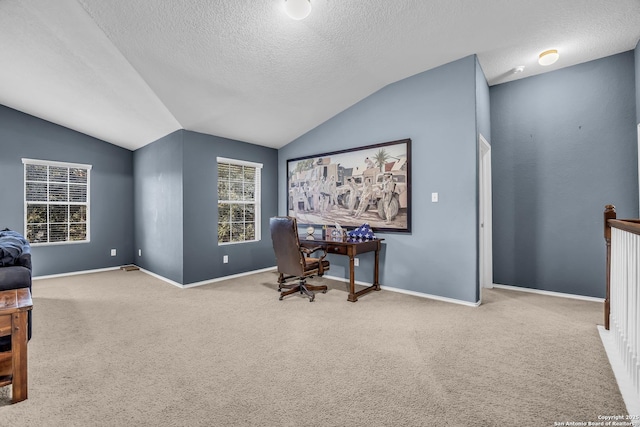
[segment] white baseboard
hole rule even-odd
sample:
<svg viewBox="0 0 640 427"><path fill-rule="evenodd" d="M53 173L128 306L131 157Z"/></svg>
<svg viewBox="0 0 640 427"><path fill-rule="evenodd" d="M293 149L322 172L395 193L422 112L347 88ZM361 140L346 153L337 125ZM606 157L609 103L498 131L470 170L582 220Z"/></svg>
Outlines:
<svg viewBox="0 0 640 427"><path fill-rule="evenodd" d="M476 307L480 306L480 302L475 302L475 303L457 299L445 297L413 291L396 288L385 286L381 286L381 289L390 291L419 297L451 303L472 307Z"/></svg>
<svg viewBox="0 0 640 427"><path fill-rule="evenodd" d="M147 270L140 268L141 271L166 282L174 286L184 289L205 285L226 280L254 274L269 271L276 271L277 267L274 266L266 268L222 277L183 285ZM473 303L461 300L433 295L412 291L386 286L381 286L381 289L435 300L463 305L474 307L480 306L479 302ZM329 279L349 283L348 279L335 276L325 275L323 276ZM353 283L367 287L373 284L359 281Z"/></svg>
<svg viewBox="0 0 640 427"><path fill-rule="evenodd" d="M184 288L189 288L218 282L254 274L259 273L271 271L275 271L277 267L270 267L261 269L230 275L208 280L197 282L190 283L182 286Z"/></svg>
<svg viewBox="0 0 640 427"><path fill-rule="evenodd" d="M57 274L41 276L34 276L31 280L40 280L54 278L86 274L89 274L103 272L115 270L118 270L122 267L118 266L116 267L102 268L100 269L88 270L72 272Z"/></svg>
<svg viewBox="0 0 640 427"><path fill-rule="evenodd" d="M271 267L222 277L203 281L186 284L181 284L165 277L136 266L143 272L172 285L184 289L204 285L221 281L258 273L276 270L276 267ZM121 265L116 267L112 267L99 269L79 271L66 273L42 276L34 276L31 280L40 280L63 277L70 276L103 272L117 270L121 269ZM134 264L126 264L130 266Z"/></svg>
<svg viewBox="0 0 640 427"><path fill-rule="evenodd" d="M184 285L150 271L139 267L141 271L177 287L184 289L200 286L249 275L264 272L277 270L275 266L262 269L250 271L203 281L190 283ZM592 297L548 291L501 284L492 284L494 288L533 293L550 296L582 300L594 302L603 303L605 299ZM474 307L478 307L480 302L474 303L462 300L450 298L387 286L381 286L381 289L434 300ZM117 270L121 268L121 266L65 273L42 276L34 276L32 280L40 280L77 275L88 274ZM338 281L348 283L349 280L341 277L325 275L325 277ZM355 284L368 287L373 284L355 280Z"/></svg>
<svg viewBox="0 0 640 427"><path fill-rule="evenodd" d="M613 371L629 415L640 416L640 397L634 388L632 379L628 376L626 368L621 360L621 356L615 344L613 333L605 329L603 325L597 325L598 331ZM634 420L634 426L640 426L640 420Z"/></svg>
<svg viewBox="0 0 640 427"><path fill-rule="evenodd" d="M577 295L557 292L534 289L508 285L494 284L493 285L494 288L533 293L550 296L558 297L581 300L602 303L604 302L604 299L600 298Z"/></svg>
<svg viewBox="0 0 640 427"><path fill-rule="evenodd" d="M481 304L478 302L474 303L462 300L445 297L429 294L408 290L387 286L381 285L381 289L404 294L435 300L451 303L473 307L477 307ZM325 274L323 277L342 282L349 283L349 279L344 278ZM370 283L362 282L357 280L353 283L367 287L373 285Z"/></svg>
<svg viewBox="0 0 640 427"><path fill-rule="evenodd" d="M165 277L142 268L138 266L137 266L141 272L142 272L156 278L179 288L184 288L184 285L181 284Z"/></svg>
<svg viewBox="0 0 640 427"><path fill-rule="evenodd" d="M272 271L276 269L276 267L270 267L262 269L231 275L221 277L198 282L194 282L184 285L162 276L147 270L139 267L141 271L152 276L172 285L180 288L185 289L209 284L231 279L263 272Z"/></svg>

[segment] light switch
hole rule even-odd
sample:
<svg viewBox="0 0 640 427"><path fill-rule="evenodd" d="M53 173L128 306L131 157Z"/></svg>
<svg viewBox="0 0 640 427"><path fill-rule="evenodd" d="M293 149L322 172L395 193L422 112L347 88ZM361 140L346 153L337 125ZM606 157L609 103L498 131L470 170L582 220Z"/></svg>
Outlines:
<svg viewBox="0 0 640 427"><path fill-rule="evenodd" d="M438 202L438 194L439 193L435 192L431 194L432 198L432 202Z"/></svg>

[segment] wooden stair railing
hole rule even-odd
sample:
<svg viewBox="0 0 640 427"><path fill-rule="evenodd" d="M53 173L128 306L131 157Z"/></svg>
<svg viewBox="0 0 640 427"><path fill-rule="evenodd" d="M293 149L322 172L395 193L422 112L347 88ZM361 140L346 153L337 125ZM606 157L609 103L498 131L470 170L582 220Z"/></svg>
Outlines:
<svg viewBox="0 0 640 427"><path fill-rule="evenodd" d="M624 219L618 220L616 211L614 205L609 204L605 206L604 215L604 236L607 250L606 269L606 295L604 305L604 323L606 331L610 329L610 316L611 270L611 227L626 231L633 234L640 235L640 219Z"/></svg>
<svg viewBox="0 0 640 427"><path fill-rule="evenodd" d="M607 247L606 284L606 295L604 307L605 326L616 350L614 357L624 369L628 380L634 391L633 401L640 401L640 219L622 220L617 219L614 205L606 205L604 213L604 234Z"/></svg>

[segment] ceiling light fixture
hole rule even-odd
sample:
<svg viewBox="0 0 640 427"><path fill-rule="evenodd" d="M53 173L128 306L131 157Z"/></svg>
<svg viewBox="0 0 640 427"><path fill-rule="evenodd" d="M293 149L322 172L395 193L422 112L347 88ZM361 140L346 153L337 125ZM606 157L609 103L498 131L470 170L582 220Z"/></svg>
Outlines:
<svg viewBox="0 0 640 427"><path fill-rule="evenodd" d="M511 70L512 74L516 74L524 72L525 66L521 65L516 67Z"/></svg>
<svg viewBox="0 0 640 427"><path fill-rule="evenodd" d="M284 9L286 14L291 18L295 20L301 20L305 18L310 14L311 10L311 5L310 0L284 0Z"/></svg>
<svg viewBox="0 0 640 427"><path fill-rule="evenodd" d="M538 61L540 65L545 66L551 65L557 61L559 57L559 52L555 49L551 49L540 53Z"/></svg>

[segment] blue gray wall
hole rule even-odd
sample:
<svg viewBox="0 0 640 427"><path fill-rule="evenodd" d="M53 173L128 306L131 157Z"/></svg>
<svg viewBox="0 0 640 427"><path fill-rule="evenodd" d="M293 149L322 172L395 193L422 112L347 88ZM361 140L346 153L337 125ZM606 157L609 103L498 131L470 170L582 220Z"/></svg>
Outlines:
<svg viewBox="0 0 640 427"><path fill-rule="evenodd" d="M277 150L236 141L185 131L178 131L133 152L0 105L0 174L3 184L0 188L0 226L24 232L23 167L22 158L91 164L91 242L85 243L33 247L34 276L39 276L112 267L133 263L182 285L273 266L275 262L268 232L268 218L277 214ZM217 247L216 156L235 158L263 163L262 219L263 238L260 242ZM222 264L222 255L229 255L229 264ZM110 249L117 249L117 257L110 256Z"/></svg>
<svg viewBox="0 0 640 427"><path fill-rule="evenodd" d="M133 262L133 157L131 151L122 148L17 111L4 106L0 106L0 195L0 228L7 227L24 233L24 176L22 158L91 164L90 212L91 242L32 247L33 276L39 276L119 266ZM110 257L110 249L117 249L117 256Z"/></svg>
<svg viewBox="0 0 640 427"><path fill-rule="evenodd" d="M490 87L491 109L493 192L493 254L495 283L595 297L605 297L605 248L603 238L602 211L608 202L616 205L619 217L638 217L638 187L634 57L632 51L552 72Z"/></svg>
<svg viewBox="0 0 640 427"><path fill-rule="evenodd" d="M145 269L181 284L190 284L274 266L275 262L268 227L269 218L277 214L277 150L238 141L183 130L175 132L134 152L135 200L135 263ZM257 242L217 246L217 165L216 158L220 157L263 163L262 178L262 240ZM228 255L229 263L223 264L223 255ZM138 257L138 250L142 250L142 255Z"/></svg>
<svg viewBox="0 0 640 427"><path fill-rule="evenodd" d="M33 248L34 274L38 276L116 266L133 263L182 284L192 283L274 265L267 225L269 216L286 212L286 159L405 138L413 139L413 233L386 233L381 265L382 285L469 301L477 300L477 132L492 141L494 214L494 282L597 297L605 295L601 214L605 203L615 203L620 217L638 217L637 126L640 114L640 43L634 51L489 88L474 55L395 83L365 99L278 151L245 143L181 130L133 152L0 105L0 201L0 227L24 230L22 157L93 164L91 190L91 242L87 243ZM263 240L257 244L216 246L215 158L219 156L263 162ZM372 259L364 254L356 274L357 280L372 282ZM331 275L349 277L345 258L333 256ZM430 203L431 192L440 192L440 203ZM222 264L222 255L229 255L230 264ZM108 254L113 247L119 252L115 258Z"/></svg>
<svg viewBox="0 0 640 427"><path fill-rule="evenodd" d="M183 139L184 131L179 130L134 152L135 239L135 264L147 270L179 283L183 283Z"/></svg>
<svg viewBox="0 0 640 427"><path fill-rule="evenodd" d="M635 79L636 101L636 123L640 123L640 40L636 46L634 53L635 63Z"/></svg>
<svg viewBox="0 0 640 427"><path fill-rule="evenodd" d="M381 285L472 302L477 301L477 212L476 60L474 55L389 85L346 110L279 150L279 213L286 213L286 160L293 158L407 138L412 138L412 197L413 221L411 234L395 233L377 234L385 239L381 263ZM373 254L362 254L355 279L371 283L373 279ZM347 257L331 256L331 275L348 279ZM439 192L441 202L431 203L431 192Z"/></svg>
<svg viewBox="0 0 640 427"><path fill-rule="evenodd" d="M278 152L274 149L199 133L184 131L184 166L183 170L184 220L184 283L187 284L274 266L275 262L269 230L269 218L277 214L277 182ZM262 216L262 240L255 242L217 246L217 165L216 160L217 156L263 164L261 202ZM228 264L223 263L223 255L228 255Z"/></svg>

